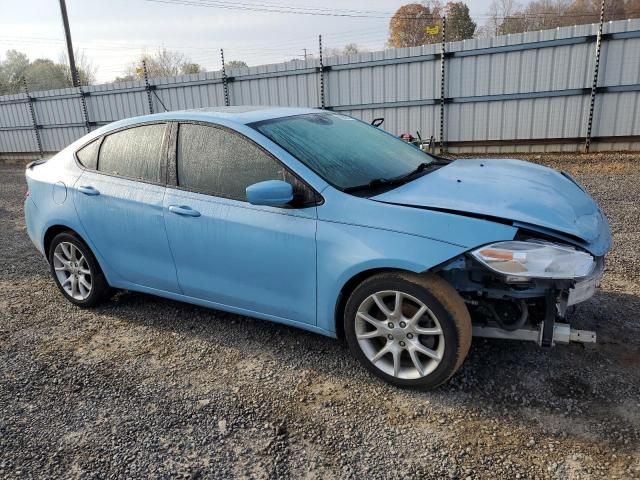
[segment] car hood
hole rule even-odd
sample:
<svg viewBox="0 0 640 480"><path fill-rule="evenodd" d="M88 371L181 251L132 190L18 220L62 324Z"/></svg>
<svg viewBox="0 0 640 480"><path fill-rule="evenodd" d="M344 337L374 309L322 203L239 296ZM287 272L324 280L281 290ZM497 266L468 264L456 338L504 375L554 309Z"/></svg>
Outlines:
<svg viewBox="0 0 640 480"><path fill-rule="evenodd" d="M524 224L566 234L577 238L589 245L596 245L597 254L602 254L608 250L610 242L609 227L597 204L570 176L540 165L518 160L489 159L455 161L415 180L372 198L377 201L409 206L438 209L463 214L479 215L512 221L516 224Z"/></svg>

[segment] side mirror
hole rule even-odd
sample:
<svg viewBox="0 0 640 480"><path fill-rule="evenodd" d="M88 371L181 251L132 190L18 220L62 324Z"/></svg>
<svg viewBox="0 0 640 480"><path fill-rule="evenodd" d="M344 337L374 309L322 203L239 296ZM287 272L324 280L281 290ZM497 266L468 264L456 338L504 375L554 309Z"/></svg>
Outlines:
<svg viewBox="0 0 640 480"><path fill-rule="evenodd" d="M382 118L375 118L371 123L371 125L377 128L378 127L382 125L384 121L384 118L380 117Z"/></svg>
<svg viewBox="0 0 640 480"><path fill-rule="evenodd" d="M269 180L256 183L247 187L246 192L248 202L254 205L264 205L268 206L281 207L290 203L294 197L293 186L285 181L277 180Z"/></svg>

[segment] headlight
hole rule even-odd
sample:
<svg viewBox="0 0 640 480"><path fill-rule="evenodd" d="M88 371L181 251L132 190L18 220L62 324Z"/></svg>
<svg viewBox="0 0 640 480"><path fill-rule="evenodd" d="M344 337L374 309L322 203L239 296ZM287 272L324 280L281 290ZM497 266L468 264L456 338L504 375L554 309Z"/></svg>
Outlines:
<svg viewBox="0 0 640 480"><path fill-rule="evenodd" d="M472 252L473 256L483 264L494 271L512 277L537 278L572 279L587 276L594 269L595 263L594 258L589 254L567 246L550 243L525 241L506 241L484 246Z"/></svg>

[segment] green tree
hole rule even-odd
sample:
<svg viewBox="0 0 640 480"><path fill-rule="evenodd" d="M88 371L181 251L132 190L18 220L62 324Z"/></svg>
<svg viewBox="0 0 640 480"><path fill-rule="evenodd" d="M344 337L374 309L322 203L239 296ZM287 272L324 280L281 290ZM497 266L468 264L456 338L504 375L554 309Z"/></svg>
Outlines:
<svg viewBox="0 0 640 480"><path fill-rule="evenodd" d="M60 62L56 63L49 59L40 58L30 62L26 54L13 50L8 50L5 60L0 62L0 94L13 94L24 91L23 78L27 81L28 88L32 91L47 90L72 87L73 84L69 67L66 61L66 56L62 56ZM94 83L95 77L94 70L90 62L83 54L78 54L76 58L78 62L77 67L81 85L88 85Z"/></svg>
<svg viewBox="0 0 640 480"><path fill-rule="evenodd" d="M67 70L64 65L55 63L49 59L37 59L31 62L24 75L30 91L34 91L66 88L72 86L68 74Z"/></svg>
<svg viewBox="0 0 640 480"><path fill-rule="evenodd" d="M0 62L0 94L10 94L22 91L22 79L29 65L28 57L24 53L13 50L8 50L5 55L5 60Z"/></svg>
<svg viewBox="0 0 640 480"><path fill-rule="evenodd" d="M446 36L448 41L458 41L473 38L477 24L472 20L469 11L469 7L464 3L459 1L457 2L448 2L445 8L446 20Z"/></svg>

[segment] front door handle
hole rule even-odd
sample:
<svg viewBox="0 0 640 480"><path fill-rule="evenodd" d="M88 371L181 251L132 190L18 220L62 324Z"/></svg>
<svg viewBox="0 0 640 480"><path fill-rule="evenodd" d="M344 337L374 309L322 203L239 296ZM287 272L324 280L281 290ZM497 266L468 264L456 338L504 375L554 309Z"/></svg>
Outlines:
<svg viewBox="0 0 640 480"><path fill-rule="evenodd" d="M99 195L100 193L95 187L91 186L79 186L77 190L86 195L90 195L92 196Z"/></svg>
<svg viewBox="0 0 640 480"><path fill-rule="evenodd" d="M170 205L168 208L170 212L180 215L187 216L198 217L201 215L198 211L186 206Z"/></svg>

